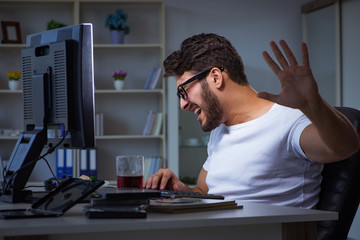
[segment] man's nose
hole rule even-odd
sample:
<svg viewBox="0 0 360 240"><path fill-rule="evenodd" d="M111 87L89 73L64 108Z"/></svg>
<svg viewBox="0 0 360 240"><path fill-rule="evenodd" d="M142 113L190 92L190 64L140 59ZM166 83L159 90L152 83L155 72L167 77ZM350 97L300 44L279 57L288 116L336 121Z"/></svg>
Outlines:
<svg viewBox="0 0 360 240"><path fill-rule="evenodd" d="M189 104L188 100L183 100L185 99L180 98L180 108L183 110L187 110L189 106Z"/></svg>

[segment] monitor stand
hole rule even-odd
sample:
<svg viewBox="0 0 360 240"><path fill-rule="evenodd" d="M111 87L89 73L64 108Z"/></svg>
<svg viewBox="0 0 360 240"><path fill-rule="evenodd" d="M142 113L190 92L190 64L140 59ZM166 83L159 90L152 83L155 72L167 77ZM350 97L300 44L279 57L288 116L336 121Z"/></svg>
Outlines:
<svg viewBox="0 0 360 240"><path fill-rule="evenodd" d="M23 190L33 170L45 144L47 138L45 129L36 129L30 132L25 132L20 135L16 145L13 151L5 170L3 188L1 192L0 200L6 202L14 203L21 202L28 202L27 198L29 198L33 193L29 190Z"/></svg>

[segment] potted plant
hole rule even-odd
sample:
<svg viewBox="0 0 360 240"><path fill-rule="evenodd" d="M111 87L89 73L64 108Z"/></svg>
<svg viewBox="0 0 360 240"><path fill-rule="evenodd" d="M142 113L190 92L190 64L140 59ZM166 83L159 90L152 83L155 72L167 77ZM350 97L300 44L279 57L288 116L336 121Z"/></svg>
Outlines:
<svg viewBox="0 0 360 240"><path fill-rule="evenodd" d="M115 71L112 76L114 79L114 86L116 90L122 90L124 85L124 81L127 74L128 73L120 70L119 71Z"/></svg>
<svg viewBox="0 0 360 240"><path fill-rule="evenodd" d="M21 72L17 71L9 71L11 72L7 72L7 75L9 79L8 85L9 83L9 89L12 90L18 90L19 86L19 80L21 76Z"/></svg>
<svg viewBox="0 0 360 240"><path fill-rule="evenodd" d="M130 32L130 28L129 27L126 23L127 19L127 14L122 10L120 9L115 12L115 14L109 14L106 16L105 23L105 27L109 28L111 33L112 44L116 44L123 43L124 41L124 36Z"/></svg>
<svg viewBox="0 0 360 240"><path fill-rule="evenodd" d="M67 25L60 22L58 22L52 19L52 21L51 19L48 23L47 21L47 30L50 30L59 28L67 26Z"/></svg>

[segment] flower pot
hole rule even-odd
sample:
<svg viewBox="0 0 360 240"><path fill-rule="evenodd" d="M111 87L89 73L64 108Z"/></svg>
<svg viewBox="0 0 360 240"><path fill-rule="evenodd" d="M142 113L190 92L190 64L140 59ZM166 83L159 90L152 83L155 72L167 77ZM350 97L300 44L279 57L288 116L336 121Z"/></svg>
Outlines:
<svg viewBox="0 0 360 240"><path fill-rule="evenodd" d="M19 88L19 81L17 80L9 80L8 85L10 90L15 91L13 90L18 90Z"/></svg>
<svg viewBox="0 0 360 240"><path fill-rule="evenodd" d="M114 83L114 88L117 90L122 90L124 86L124 81L122 80L115 80Z"/></svg>
<svg viewBox="0 0 360 240"><path fill-rule="evenodd" d="M118 30L112 30L110 31L111 37L111 43L114 44L123 44L124 42L125 31L121 30L120 31Z"/></svg>

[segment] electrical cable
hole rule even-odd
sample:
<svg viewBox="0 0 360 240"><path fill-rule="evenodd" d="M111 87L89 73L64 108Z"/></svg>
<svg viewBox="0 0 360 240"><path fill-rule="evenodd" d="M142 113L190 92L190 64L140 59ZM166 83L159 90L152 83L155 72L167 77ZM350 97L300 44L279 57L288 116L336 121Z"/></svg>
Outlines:
<svg viewBox="0 0 360 240"><path fill-rule="evenodd" d="M59 185L60 183L56 177L55 176L48 162L45 158L45 157L55 151L58 146L64 141L67 134L67 132L65 133L63 137L54 147L50 147L45 154L44 154L36 159L31 161L24 165L13 173L10 178L8 182L5 182L6 180L4 177L4 184L3 191L5 192L10 186L10 184L15 176L16 176L18 172L33 164L42 159L44 159L48 166L52 174L58 183ZM6 168L5 166L4 170Z"/></svg>

